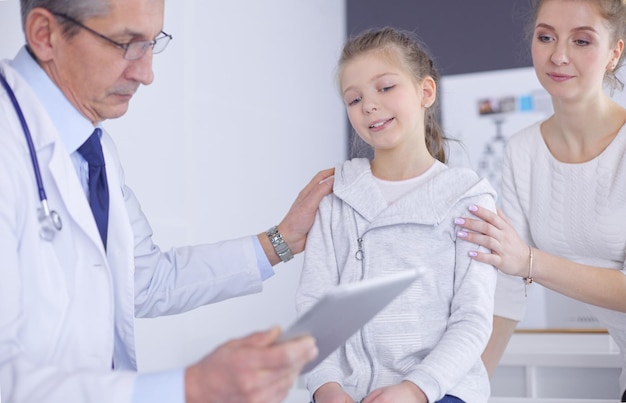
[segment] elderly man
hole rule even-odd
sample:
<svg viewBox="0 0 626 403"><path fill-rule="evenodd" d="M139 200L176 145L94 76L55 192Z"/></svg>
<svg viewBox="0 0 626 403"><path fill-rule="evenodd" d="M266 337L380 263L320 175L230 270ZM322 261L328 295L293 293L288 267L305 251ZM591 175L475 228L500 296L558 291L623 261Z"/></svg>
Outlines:
<svg viewBox="0 0 626 403"><path fill-rule="evenodd" d="M164 0L21 0L22 22L27 44L12 61L0 62L0 255L3 261L0 267L0 386L3 402L220 402L224 401L275 402L283 399L302 367L318 353L311 337L274 345L280 330L274 329L227 342L189 368L145 374L135 372L134 316L149 317L180 312L227 298L260 291L264 280L273 274L272 266L302 251L319 202L332 188L332 170L320 171L302 191L280 224L260 234L214 244L179 248L163 254L151 241L151 229L132 191L126 186L113 140L101 127L102 121L123 116L137 87L153 82L152 56L164 50L172 36L162 31Z"/></svg>

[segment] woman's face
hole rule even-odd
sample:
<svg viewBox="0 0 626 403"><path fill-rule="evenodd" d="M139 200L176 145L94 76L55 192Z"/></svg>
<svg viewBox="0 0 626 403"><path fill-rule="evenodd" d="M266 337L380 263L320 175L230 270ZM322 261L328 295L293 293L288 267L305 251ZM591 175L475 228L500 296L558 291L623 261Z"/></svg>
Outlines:
<svg viewBox="0 0 626 403"><path fill-rule="evenodd" d="M549 0L543 2L537 14L532 42L532 58L537 76L541 84L553 97L565 100L578 100L595 96L602 91L602 84L606 71L612 69L623 49L623 42L613 43L608 21L603 18L595 1Z"/></svg>

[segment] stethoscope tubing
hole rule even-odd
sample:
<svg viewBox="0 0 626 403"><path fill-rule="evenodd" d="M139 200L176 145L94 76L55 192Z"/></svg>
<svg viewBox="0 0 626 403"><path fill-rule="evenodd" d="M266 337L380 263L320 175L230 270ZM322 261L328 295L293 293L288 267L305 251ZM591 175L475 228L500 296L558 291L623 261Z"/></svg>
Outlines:
<svg viewBox="0 0 626 403"><path fill-rule="evenodd" d="M31 134L23 113L14 93L10 87L4 75L0 73L0 79L14 107L17 114L24 133L25 138L27 143L35 177L38 189L39 197L44 209L44 212L47 216L49 212L47 201L47 197L42 179L38 161Z"/></svg>
<svg viewBox="0 0 626 403"><path fill-rule="evenodd" d="M8 95L18 116L27 143L35 177L42 210L38 210L39 214L39 220L42 221L49 218L53 227L59 232L62 227L62 222L60 217L56 211L50 211L38 161L35 149L30 131L23 113L14 93L10 87L4 75L0 72L0 80ZM40 229L40 235L44 240L51 241L54 239L54 230L45 225Z"/></svg>

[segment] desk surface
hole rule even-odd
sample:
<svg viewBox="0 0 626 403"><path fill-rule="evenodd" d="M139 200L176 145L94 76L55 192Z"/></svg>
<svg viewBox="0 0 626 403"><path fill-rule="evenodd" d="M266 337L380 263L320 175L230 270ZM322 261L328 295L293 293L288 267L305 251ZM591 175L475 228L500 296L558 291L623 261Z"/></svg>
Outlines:
<svg viewBox="0 0 626 403"><path fill-rule="evenodd" d="M613 368L621 368L621 361L618 347L609 334L605 332L515 332L500 362L504 366L541 366L564 367Z"/></svg>

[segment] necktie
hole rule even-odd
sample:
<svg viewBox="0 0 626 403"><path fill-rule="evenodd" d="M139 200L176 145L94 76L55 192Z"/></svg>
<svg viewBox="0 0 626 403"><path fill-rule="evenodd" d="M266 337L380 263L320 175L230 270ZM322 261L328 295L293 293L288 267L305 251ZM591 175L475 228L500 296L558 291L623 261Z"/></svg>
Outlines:
<svg viewBox="0 0 626 403"><path fill-rule="evenodd" d="M102 130L97 127L92 134L78 149L78 151L88 163L89 171L88 185L89 193L89 203L99 231L103 244L106 250L107 240L108 217L109 205L109 197L104 158L99 135Z"/></svg>

